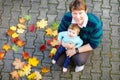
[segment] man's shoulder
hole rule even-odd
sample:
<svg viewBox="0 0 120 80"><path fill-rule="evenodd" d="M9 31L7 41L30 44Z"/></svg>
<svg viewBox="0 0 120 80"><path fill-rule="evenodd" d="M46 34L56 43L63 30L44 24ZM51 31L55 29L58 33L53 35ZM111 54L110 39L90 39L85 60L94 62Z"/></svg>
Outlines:
<svg viewBox="0 0 120 80"><path fill-rule="evenodd" d="M67 20L72 20L72 17L71 12L66 12L64 15L64 19Z"/></svg>

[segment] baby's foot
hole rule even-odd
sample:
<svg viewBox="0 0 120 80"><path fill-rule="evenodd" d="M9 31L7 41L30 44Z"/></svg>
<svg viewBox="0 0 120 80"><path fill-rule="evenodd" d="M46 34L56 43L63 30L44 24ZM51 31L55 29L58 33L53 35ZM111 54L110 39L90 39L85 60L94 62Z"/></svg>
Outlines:
<svg viewBox="0 0 120 80"><path fill-rule="evenodd" d="M63 67L63 72L67 72L67 68Z"/></svg>
<svg viewBox="0 0 120 80"><path fill-rule="evenodd" d="M56 62L53 58L52 60L52 64L55 64Z"/></svg>

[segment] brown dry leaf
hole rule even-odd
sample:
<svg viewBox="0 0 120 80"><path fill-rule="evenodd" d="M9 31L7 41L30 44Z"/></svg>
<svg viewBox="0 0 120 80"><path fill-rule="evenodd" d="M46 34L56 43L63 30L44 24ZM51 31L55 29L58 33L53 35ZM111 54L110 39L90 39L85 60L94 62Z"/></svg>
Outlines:
<svg viewBox="0 0 120 80"><path fill-rule="evenodd" d="M17 71L13 71L9 74L11 74L12 79L19 80L19 76Z"/></svg>
<svg viewBox="0 0 120 80"><path fill-rule="evenodd" d="M22 69L25 63L26 62L22 62L19 58L15 58L14 62L12 63L15 67L15 69Z"/></svg>

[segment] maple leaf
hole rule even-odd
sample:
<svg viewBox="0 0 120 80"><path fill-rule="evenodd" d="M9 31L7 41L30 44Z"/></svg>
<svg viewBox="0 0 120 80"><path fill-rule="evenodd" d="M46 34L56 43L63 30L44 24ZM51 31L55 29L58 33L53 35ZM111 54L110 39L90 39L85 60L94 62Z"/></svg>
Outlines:
<svg viewBox="0 0 120 80"><path fill-rule="evenodd" d="M36 28L35 25L30 25L29 30L31 32L33 32L35 29Z"/></svg>
<svg viewBox="0 0 120 80"><path fill-rule="evenodd" d="M54 30L58 30L59 23L56 21L52 24L52 29Z"/></svg>
<svg viewBox="0 0 120 80"><path fill-rule="evenodd" d="M25 45L25 42L22 40L18 40L16 43L17 46L21 47Z"/></svg>
<svg viewBox="0 0 120 80"><path fill-rule="evenodd" d="M17 33L24 33L25 30L21 28L18 28L17 31Z"/></svg>
<svg viewBox="0 0 120 80"><path fill-rule="evenodd" d="M47 21L43 19L39 21L36 23L36 24L38 28L45 28L43 27L47 26Z"/></svg>
<svg viewBox="0 0 120 80"><path fill-rule="evenodd" d="M16 33L12 30L10 28L9 31L8 29L6 33L8 36L12 36L12 34Z"/></svg>
<svg viewBox="0 0 120 80"><path fill-rule="evenodd" d="M14 62L12 63L15 67L15 69L22 69L25 63L26 62L22 62L19 58L15 58Z"/></svg>
<svg viewBox="0 0 120 80"><path fill-rule="evenodd" d="M43 66L41 70L42 73L47 73L51 70L50 69Z"/></svg>
<svg viewBox="0 0 120 80"><path fill-rule="evenodd" d="M57 50L56 48L52 48L49 55L47 55L51 58L54 56Z"/></svg>
<svg viewBox="0 0 120 80"><path fill-rule="evenodd" d="M31 73L30 76L29 74L27 78L29 79L27 80L34 80L34 79L36 76L35 72Z"/></svg>
<svg viewBox="0 0 120 80"><path fill-rule="evenodd" d="M29 56L28 52L23 52L22 55L24 59L28 59L29 57Z"/></svg>
<svg viewBox="0 0 120 80"><path fill-rule="evenodd" d="M2 60L3 59L5 54L4 53L0 51L0 60Z"/></svg>
<svg viewBox="0 0 120 80"><path fill-rule="evenodd" d="M43 43L40 47L40 51L43 51L41 52L45 51L46 47L45 43L44 45Z"/></svg>
<svg viewBox="0 0 120 80"><path fill-rule="evenodd" d="M58 35L58 33L56 29L55 32L54 30L52 34L54 37Z"/></svg>
<svg viewBox="0 0 120 80"><path fill-rule="evenodd" d="M42 77L40 73L41 72L35 71L36 77L35 75L35 80L39 80L43 78Z"/></svg>
<svg viewBox="0 0 120 80"><path fill-rule="evenodd" d="M10 51L11 47L9 44L6 44L2 46L2 49L6 51L7 53L9 49Z"/></svg>
<svg viewBox="0 0 120 80"><path fill-rule="evenodd" d="M55 47L56 45L60 45L59 44L58 40L53 39L52 43L51 41L51 46Z"/></svg>
<svg viewBox="0 0 120 80"><path fill-rule="evenodd" d="M29 64L33 66L37 66L39 62L37 58L35 57L31 58L29 58L28 61Z"/></svg>
<svg viewBox="0 0 120 80"><path fill-rule="evenodd" d="M46 35L52 36L53 34L53 32L51 28L47 28L46 31Z"/></svg>
<svg viewBox="0 0 120 80"><path fill-rule="evenodd" d="M11 30L16 31L17 28L15 26L11 26L10 28Z"/></svg>
<svg viewBox="0 0 120 80"><path fill-rule="evenodd" d="M19 48L17 45L13 45L12 48L12 50L17 51L18 51L18 47Z"/></svg>
<svg viewBox="0 0 120 80"><path fill-rule="evenodd" d="M31 70L31 65L27 64L28 65L23 65L25 66L21 69L24 71L25 75L26 75L30 74Z"/></svg>
<svg viewBox="0 0 120 80"><path fill-rule="evenodd" d="M17 25L19 29L26 29L26 26L22 24L18 23Z"/></svg>
<svg viewBox="0 0 120 80"><path fill-rule="evenodd" d="M27 20L31 20L32 17L30 15L26 15L23 17Z"/></svg>
<svg viewBox="0 0 120 80"><path fill-rule="evenodd" d="M52 39L48 39L50 40L47 40L47 45L51 45Z"/></svg>
<svg viewBox="0 0 120 80"><path fill-rule="evenodd" d="M26 75L24 71L22 70L18 70L18 73L20 77L22 77Z"/></svg>
<svg viewBox="0 0 120 80"><path fill-rule="evenodd" d="M26 20L24 17L20 17L22 18L19 18L19 22L23 24L27 21Z"/></svg>
<svg viewBox="0 0 120 80"><path fill-rule="evenodd" d="M11 41L11 42L15 43L20 40L18 37L14 37L16 38L12 38Z"/></svg>
<svg viewBox="0 0 120 80"><path fill-rule="evenodd" d="M19 37L19 34L15 33L13 33L12 35L12 39L13 38Z"/></svg>
<svg viewBox="0 0 120 80"><path fill-rule="evenodd" d="M19 80L19 76L17 71L13 71L9 74L11 74L12 79Z"/></svg>

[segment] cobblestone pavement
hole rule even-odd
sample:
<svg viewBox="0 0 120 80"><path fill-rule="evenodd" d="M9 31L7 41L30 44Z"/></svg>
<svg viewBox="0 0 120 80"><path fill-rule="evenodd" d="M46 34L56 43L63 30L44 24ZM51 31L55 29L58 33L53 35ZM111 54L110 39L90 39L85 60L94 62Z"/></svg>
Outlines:
<svg viewBox="0 0 120 80"><path fill-rule="evenodd" d="M120 80L120 0L86 0L86 2L88 6L88 12L91 12L95 14L102 19L103 23L103 31L104 29L103 35L102 42L99 48L96 49L91 55L86 65L85 64L85 68L82 72L76 73L70 69L67 73L63 73L61 72L61 68L56 65L53 66L50 61L51 61L51 59L47 57L51 48L52 47L47 47L47 49L42 54L39 49L40 44L44 44L50 37L46 36L44 30L36 30L36 32L32 33L31 34L28 30L23 34L19 36L24 40L25 40L26 44L24 47L19 49L19 51L15 52L11 50L6 54L4 59L0 62L0 80L11 80L9 72L10 73L13 69L12 63L15 58L21 58L22 52L27 50L30 54L31 52L30 56L36 56L40 61L40 65L34 69L39 70L40 70L42 66L46 66L52 70L48 73L42 75L43 79L41 80ZM43 19L43 18L48 20L48 24L51 25L55 20L59 22L66 11L68 11L68 7L69 3L73 0L0 0L0 50L4 44L7 43L11 44L10 40L9 39L5 34L5 33L9 28L12 25L16 25L18 22L18 18L28 14L32 16L32 19L25 25L35 24L37 20ZM28 78L24 77L19 80L28 80L26 79Z"/></svg>

